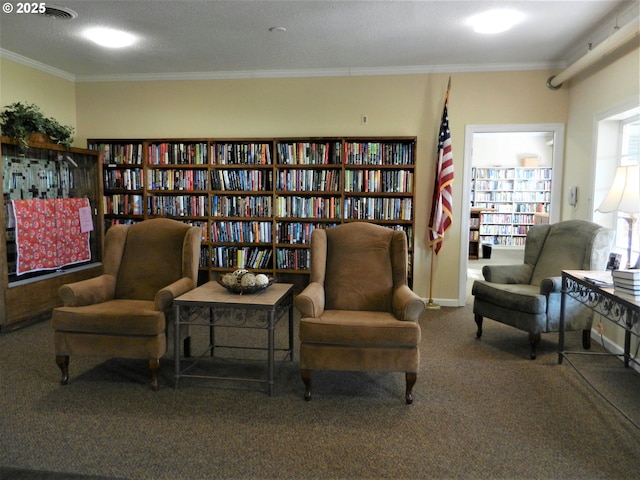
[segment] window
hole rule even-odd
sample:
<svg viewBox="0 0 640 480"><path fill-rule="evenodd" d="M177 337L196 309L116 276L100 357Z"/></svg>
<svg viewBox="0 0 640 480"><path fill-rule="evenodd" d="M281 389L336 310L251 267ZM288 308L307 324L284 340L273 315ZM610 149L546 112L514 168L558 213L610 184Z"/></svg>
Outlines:
<svg viewBox="0 0 640 480"><path fill-rule="evenodd" d="M640 108L635 107L608 116L598 122L594 199L594 209L598 208L607 194L612 184L617 166L629 166L640 165ZM639 228L640 222L636 221L632 223L633 227L632 243L630 259L628 258L629 226L629 214L623 212L603 213L596 211L593 215L594 221L616 230L616 238L613 251L622 255L621 265L626 265L628 261L635 263L640 251L640 235Z"/></svg>

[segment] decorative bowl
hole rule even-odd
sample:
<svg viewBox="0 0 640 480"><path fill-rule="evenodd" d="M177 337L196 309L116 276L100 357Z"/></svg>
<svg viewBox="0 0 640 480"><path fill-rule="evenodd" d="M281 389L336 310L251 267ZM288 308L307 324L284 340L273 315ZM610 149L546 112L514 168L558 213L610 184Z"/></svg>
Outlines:
<svg viewBox="0 0 640 480"><path fill-rule="evenodd" d="M246 286L238 285L230 286L225 284L220 280L218 280L218 283L228 290L233 293L239 294L248 293L256 293L260 291L264 290L270 286L275 282L270 278L269 283L262 285Z"/></svg>

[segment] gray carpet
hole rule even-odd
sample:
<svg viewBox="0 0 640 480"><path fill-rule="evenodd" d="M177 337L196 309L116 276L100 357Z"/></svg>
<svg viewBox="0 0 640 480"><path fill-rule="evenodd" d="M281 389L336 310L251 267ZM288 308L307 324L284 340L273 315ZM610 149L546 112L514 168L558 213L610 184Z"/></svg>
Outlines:
<svg viewBox="0 0 640 480"><path fill-rule="evenodd" d="M171 353L162 366L159 392L149 390L147 365L144 361L92 358L71 358L69 386L61 387L53 353L51 329L47 321L0 337L0 477L12 479L110 478L125 479L295 478L556 479L640 479L640 430L600 398L568 364L557 365L556 335L544 335L536 361L530 361L526 334L486 319L483 340L476 340L472 313L469 306L426 313L422 319L421 365L413 406L404 404L404 374L320 372L315 376L313 401L304 402L297 361L276 364L276 394L270 398L255 384L210 383L186 378L177 390L173 389ZM640 423L640 375L612 358L574 357L581 370L636 421ZM256 375L262 371L254 363L225 360L218 363L219 371L236 366ZM580 334L571 333L568 340L571 348L580 349ZM207 330L195 331L195 348L204 343ZM278 329L278 342L285 338L285 324Z"/></svg>

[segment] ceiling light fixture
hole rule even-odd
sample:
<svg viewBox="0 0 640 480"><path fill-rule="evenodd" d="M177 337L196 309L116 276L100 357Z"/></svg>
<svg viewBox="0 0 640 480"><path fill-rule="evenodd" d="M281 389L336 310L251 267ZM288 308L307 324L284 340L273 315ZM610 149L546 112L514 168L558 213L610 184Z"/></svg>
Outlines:
<svg viewBox="0 0 640 480"><path fill-rule="evenodd" d="M469 18L466 23L471 26L472 26L475 32L485 34L492 34L501 33L510 29L524 19L524 15L516 10L500 9L485 12Z"/></svg>
<svg viewBox="0 0 640 480"><path fill-rule="evenodd" d="M104 27L96 27L85 30L84 35L85 37L99 45L109 48L121 48L129 46L136 41L136 37L133 35L126 32Z"/></svg>
<svg viewBox="0 0 640 480"><path fill-rule="evenodd" d="M271 32L286 32L286 28L281 26L273 26L275 27L270 27L269 30Z"/></svg>

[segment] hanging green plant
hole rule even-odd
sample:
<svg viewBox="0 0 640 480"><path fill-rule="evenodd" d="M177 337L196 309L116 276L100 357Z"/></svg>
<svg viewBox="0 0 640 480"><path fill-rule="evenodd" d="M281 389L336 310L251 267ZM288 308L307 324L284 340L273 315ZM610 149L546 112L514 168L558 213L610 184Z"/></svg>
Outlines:
<svg viewBox="0 0 640 480"><path fill-rule="evenodd" d="M16 102L6 107L4 111L0 114L0 129L3 135L17 139L22 147L28 147L29 141L29 136L33 134L43 134L47 136L51 142L69 147L73 141L74 128L70 126L62 125L54 118L46 117L38 106L28 103Z"/></svg>

